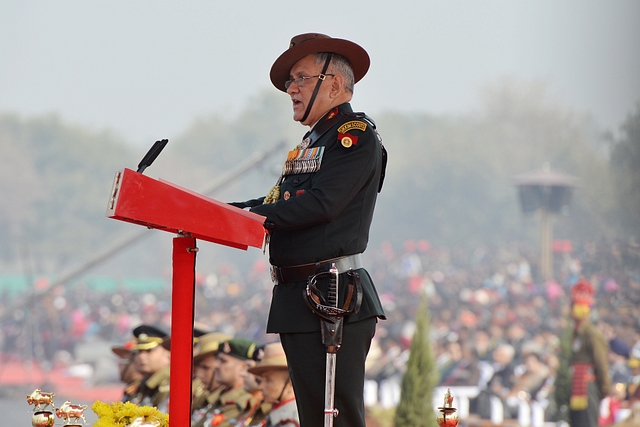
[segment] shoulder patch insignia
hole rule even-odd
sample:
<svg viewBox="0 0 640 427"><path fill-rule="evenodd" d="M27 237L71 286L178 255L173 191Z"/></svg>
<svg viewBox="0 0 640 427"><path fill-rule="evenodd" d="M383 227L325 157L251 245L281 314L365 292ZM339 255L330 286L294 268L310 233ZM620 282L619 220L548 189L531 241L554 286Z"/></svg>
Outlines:
<svg viewBox="0 0 640 427"><path fill-rule="evenodd" d="M329 120L336 116L337 115L339 111L337 107L335 107L327 116L325 120Z"/></svg>
<svg viewBox="0 0 640 427"><path fill-rule="evenodd" d="M348 148L349 148L353 145L356 145L358 141L358 137L354 135L348 134L338 133L338 139L341 143L343 147Z"/></svg>
<svg viewBox="0 0 640 427"><path fill-rule="evenodd" d="M351 130L356 129L363 131L365 131L368 125L364 122L359 120L354 120L345 123L338 128L338 132L341 133L345 133Z"/></svg>

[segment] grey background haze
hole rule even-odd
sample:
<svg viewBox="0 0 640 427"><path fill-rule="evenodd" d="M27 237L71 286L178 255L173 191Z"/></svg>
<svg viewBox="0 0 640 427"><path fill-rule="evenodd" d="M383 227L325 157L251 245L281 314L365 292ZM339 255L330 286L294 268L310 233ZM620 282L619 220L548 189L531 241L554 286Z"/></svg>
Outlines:
<svg viewBox="0 0 640 427"><path fill-rule="evenodd" d="M615 132L640 96L640 0L440 1L350 1L294 2L281 0L224 2L199 0L184 2L162 0L118 1L30 1L0 0L0 110L29 115L57 112L64 120L98 129L110 128L134 144L146 146L155 139L179 135L198 117L216 113L230 117L248 105L262 90L274 90L267 75L274 59L287 48L291 36L305 32L319 32L356 41L367 49L372 59L371 71L356 89L354 108L374 115L380 111L417 112L460 115L474 110L481 87L507 77L523 81L542 80L554 98L568 107L592 114L600 127Z"/></svg>

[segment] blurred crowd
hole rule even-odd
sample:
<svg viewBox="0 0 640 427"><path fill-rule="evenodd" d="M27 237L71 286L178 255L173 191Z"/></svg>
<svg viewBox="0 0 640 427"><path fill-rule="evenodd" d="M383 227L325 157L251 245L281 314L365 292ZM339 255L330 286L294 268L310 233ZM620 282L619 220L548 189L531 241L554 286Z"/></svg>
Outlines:
<svg viewBox="0 0 640 427"><path fill-rule="evenodd" d="M591 318L610 344L612 392L601 411L603 418L628 404L640 379L640 370L633 365L640 362L640 295L640 246L632 242L587 242L578 247L558 245L554 254L554 280L543 282L538 275L538 250L519 243L490 247L434 247L427 240L406 241L400 249L388 243L369 248L365 256L365 264L373 278L387 314L387 320L379 322L367 366L369 380L367 401L371 404L394 406L399 398L400 385L415 325L416 311L423 297L428 298L431 321L431 339L442 386L476 386L502 398L508 412L510 397L546 400L548 417L552 418L558 410L552 403L555 376L560 365L560 338L571 325L569 288L584 276L597 290ZM146 323L170 331L170 283L167 288L154 293L137 293L127 289L107 293L94 291L80 284L72 288L58 287L28 309L6 312L18 298L5 295L0 299L2 319L2 353L34 357L49 363L76 359L77 345L101 341L115 344L127 342L135 326ZM267 261L261 258L248 268L225 264L198 275L196 286L196 323L205 329L262 343L276 342L278 338L264 333L272 286ZM483 402L472 402L470 410L482 412Z"/></svg>
<svg viewBox="0 0 640 427"><path fill-rule="evenodd" d="M640 397L636 391L640 378L640 246L633 243L590 242L579 248L573 248L567 243L556 245L554 272L556 280L544 281L538 277L537 252L518 244L494 248L481 246L469 251L462 248L432 248L427 241L405 242L403 251L398 254L386 244L378 252L374 265L387 267L374 270L374 280L382 296L389 320L379 325L376 348L372 350L369 373L371 379L376 381L377 399L384 406L395 406L414 328L415 312L423 293L428 298L431 317L431 339L440 376L439 386L478 386L481 395L471 401L470 410L485 418L489 418L489 396L499 396L504 406L505 418L515 418L520 400L541 402L545 408L545 419L550 420L563 417L553 398L556 376L560 367L561 337L570 337L572 326L570 289L581 277L591 282L596 291L591 320L603 334L608 344L612 392L601 405L601 425L612 425L620 408L629 408L631 402Z"/></svg>

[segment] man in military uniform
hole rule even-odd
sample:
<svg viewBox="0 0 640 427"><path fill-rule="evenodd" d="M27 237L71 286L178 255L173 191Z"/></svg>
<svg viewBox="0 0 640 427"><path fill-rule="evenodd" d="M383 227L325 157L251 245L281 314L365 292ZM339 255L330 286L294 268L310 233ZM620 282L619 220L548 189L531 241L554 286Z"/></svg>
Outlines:
<svg viewBox="0 0 640 427"><path fill-rule="evenodd" d="M201 405L206 399L208 392L200 379L196 376L194 370L192 380L192 411L195 405ZM197 355L199 348L198 343L201 337L208 333L207 331L198 327L194 327L193 334L193 345L194 347L193 352L194 356ZM166 336L161 344L167 351L171 351L171 336ZM231 338L231 336L225 335L225 339ZM165 406L169 407L168 400Z"/></svg>
<svg viewBox="0 0 640 427"><path fill-rule="evenodd" d="M143 377L143 376L137 369L135 365L135 354L132 350L135 345L135 341L130 341L121 346L113 346L111 349L114 354L118 356L118 366L120 381L125 384L125 388L123 394L122 402L128 402L137 391Z"/></svg>
<svg viewBox="0 0 640 427"><path fill-rule="evenodd" d="M219 347L214 370L214 379L223 386L208 396L204 413L199 419L192 423L192 427L230 427L235 425L248 407L252 395L244 389L243 372L247 370L247 360L251 359L256 349L256 344L252 341L244 339L235 338L222 342Z"/></svg>
<svg viewBox="0 0 640 427"><path fill-rule="evenodd" d="M249 368L248 372L260 376L261 379L260 386L265 402L273 405L272 410L268 413L266 427L299 427L299 418L295 401L295 394L290 379L287 362L283 347L280 343L272 343L265 346L264 355L262 359L255 367Z"/></svg>
<svg viewBox="0 0 640 427"><path fill-rule="evenodd" d="M165 348L161 345L167 334L163 331L150 325L142 325L134 328L133 333L136 338L136 343L132 349L136 354L135 358L138 371L144 376L138 389L129 401L140 406L154 406L164 412L168 412L168 404L170 381L170 351Z"/></svg>
<svg viewBox="0 0 640 427"><path fill-rule="evenodd" d="M214 332L200 336L197 340L194 350L194 374L198 384L194 389L192 405L192 421L196 422L205 414L208 403L207 399L211 394L216 392L222 385L215 380L214 372L216 359L220 343L232 339L232 335Z"/></svg>
<svg viewBox="0 0 640 427"><path fill-rule="evenodd" d="M608 374L609 368L607 360L608 344L601 332L589 321L590 309L593 303L594 290L591 284L585 280L581 280L571 288L572 306L572 316L574 323L571 364L572 372L572 391L570 401L570 426L575 427L597 427L600 402L609 393L610 381Z"/></svg>
<svg viewBox="0 0 640 427"><path fill-rule="evenodd" d="M326 347L322 342L320 320L308 307L303 297L303 292L310 276L328 271L334 262L339 274L339 306L344 307L348 279L358 273L362 288L362 302L358 312L345 319L341 348L337 351L335 401L340 414L336 422L353 427L365 427L363 394L365 363L378 318L384 319L384 313L372 280L362 264L361 255L366 248L377 195L382 186L386 159L386 152L372 120L363 113L354 113L350 104L355 84L366 74L370 63L369 56L363 48L353 42L320 34L304 34L293 37L288 49L274 62L269 77L276 88L288 94L292 101L293 119L310 128L301 143L289 153L279 180L266 197L230 204L266 216L265 227L269 232L269 256L275 283L267 328L267 333L278 333L287 356L302 427L323 426ZM316 282L319 290L326 293L329 280L326 276Z"/></svg>
<svg viewBox="0 0 640 427"><path fill-rule="evenodd" d="M260 387L261 378L248 370L243 373L244 389L251 394L247 411L241 416L235 427L261 427L266 425L268 413L271 411L272 407L271 403L266 403ZM251 360L247 360L247 365L250 370L252 368L263 359L265 346L258 346Z"/></svg>

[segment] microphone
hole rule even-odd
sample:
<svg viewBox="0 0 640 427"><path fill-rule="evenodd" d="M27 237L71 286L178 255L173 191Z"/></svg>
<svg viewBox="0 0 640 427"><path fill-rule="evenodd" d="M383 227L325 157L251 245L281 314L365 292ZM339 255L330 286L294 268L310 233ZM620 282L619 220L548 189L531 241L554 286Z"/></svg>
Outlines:
<svg viewBox="0 0 640 427"><path fill-rule="evenodd" d="M150 149L145 155L138 165L137 173L143 173L146 168L151 165L160 153L164 148L168 142L168 139L163 139L155 142L153 146Z"/></svg>

